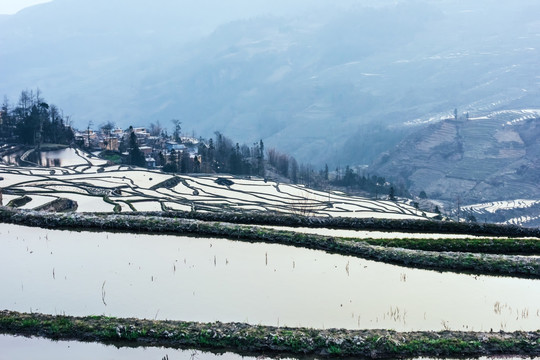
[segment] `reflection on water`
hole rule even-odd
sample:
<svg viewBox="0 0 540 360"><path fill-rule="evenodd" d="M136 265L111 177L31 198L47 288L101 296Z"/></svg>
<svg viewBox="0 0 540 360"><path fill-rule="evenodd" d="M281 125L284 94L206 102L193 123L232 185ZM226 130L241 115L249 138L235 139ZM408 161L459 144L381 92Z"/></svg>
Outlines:
<svg viewBox="0 0 540 360"><path fill-rule="evenodd" d="M18 336L0 335L0 347L2 351L0 359L21 360L34 359L38 353L40 360L91 360L100 359L131 360L163 359L174 360L239 360L243 359L248 360L263 359L267 356L241 356L237 354L228 352L224 353L214 353L197 350L184 350L156 347L118 347L110 345L72 341L56 341L40 338L30 338ZM514 357L484 357L474 358L474 360L522 360L526 359L533 360L539 360L539 357ZM318 357L301 357L302 360L316 360ZM428 358L417 358L412 360L440 360ZM294 359L279 357L280 360ZM459 360L470 360L464 357Z"/></svg>
<svg viewBox="0 0 540 360"><path fill-rule="evenodd" d="M21 165L19 164L19 160L20 154L21 156L23 152L19 151L18 152L10 153L12 154L2 156L1 161L6 164L13 165Z"/></svg>
<svg viewBox="0 0 540 360"><path fill-rule="evenodd" d="M78 154L76 150L72 148L60 149L62 150L49 151L35 152L30 155L32 155L29 160L38 164L41 166L50 167L62 167L78 165L85 165L89 163L86 160Z"/></svg>
<svg viewBox="0 0 540 360"><path fill-rule="evenodd" d="M366 230L355 230L343 229L321 228L293 227L264 225L259 225L257 226L278 230L296 232L307 234L350 238L365 239L400 239L404 238L413 239L438 239L442 240L447 239L461 239L482 238L486 238L486 236L475 236L463 234L426 233L387 232L386 231Z"/></svg>
<svg viewBox="0 0 540 360"><path fill-rule="evenodd" d="M72 148L67 148L63 149L50 151L28 151L26 155L24 156L25 151L20 151L1 157L2 162L12 165L21 165L20 156L24 158L29 162L46 167L62 167L80 165L87 165L88 161L83 157L78 154L76 149Z"/></svg>
<svg viewBox="0 0 540 360"><path fill-rule="evenodd" d="M218 320L224 322L236 321L267 325L360 329L387 328L401 331L422 330L537 330L540 322L540 282L536 280L475 276L411 269L317 251L272 244L253 244L226 240L175 236L55 231L4 224L0 224L0 276L4 292L0 299L0 309L74 315L104 314L112 316L211 322Z"/></svg>
<svg viewBox="0 0 540 360"><path fill-rule="evenodd" d="M14 360L19 359L23 360L39 358L41 360L71 360L75 359L80 360L110 359L121 360L143 360L152 359L159 360L165 358L172 360L177 360L181 359L190 360L227 360L256 359L253 357L245 357L232 353L215 354L198 350L184 350L170 349L158 347L139 348L119 347L94 343L88 343L72 341L52 341L47 339L0 335L0 348L1 350L0 359L7 359ZM35 356L39 353L39 357Z"/></svg>

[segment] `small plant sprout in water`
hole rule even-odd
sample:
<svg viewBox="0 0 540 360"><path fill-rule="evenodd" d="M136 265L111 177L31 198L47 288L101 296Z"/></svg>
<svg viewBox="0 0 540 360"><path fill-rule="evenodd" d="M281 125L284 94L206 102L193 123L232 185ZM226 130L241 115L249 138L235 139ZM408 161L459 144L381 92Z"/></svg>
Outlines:
<svg viewBox="0 0 540 360"><path fill-rule="evenodd" d="M384 319L386 319L386 315L395 322L400 322L402 321L405 325L406 321L405 319L406 317L407 312L404 308L403 312L399 307L396 306L395 308L391 307L389 311L385 314Z"/></svg>
<svg viewBox="0 0 540 360"><path fill-rule="evenodd" d="M441 324L442 326L445 331L450 331L450 327L447 321L443 320L442 319Z"/></svg>
<svg viewBox="0 0 540 360"><path fill-rule="evenodd" d="M494 312L495 314L499 314L500 315L502 311L501 309L501 305L500 302L497 301L494 305Z"/></svg>
<svg viewBox="0 0 540 360"><path fill-rule="evenodd" d="M345 268L346 270L347 276L350 276L350 270L349 272L350 268L350 262L348 261Z"/></svg>
<svg viewBox="0 0 540 360"><path fill-rule="evenodd" d="M105 287L106 281L104 281L102 285L102 301L105 306L107 306L107 304L105 300L105 294L106 296Z"/></svg>

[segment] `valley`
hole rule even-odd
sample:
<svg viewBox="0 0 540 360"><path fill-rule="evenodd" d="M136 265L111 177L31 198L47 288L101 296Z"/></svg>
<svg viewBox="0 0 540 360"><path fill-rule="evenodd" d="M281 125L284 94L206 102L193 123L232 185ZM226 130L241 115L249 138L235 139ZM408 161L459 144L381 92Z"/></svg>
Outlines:
<svg viewBox="0 0 540 360"><path fill-rule="evenodd" d="M131 0L1 0L0 11L0 185L0 359L233 359L387 359L540 360L540 72L539 1L377 0L198 0L161 0L154 2Z"/></svg>

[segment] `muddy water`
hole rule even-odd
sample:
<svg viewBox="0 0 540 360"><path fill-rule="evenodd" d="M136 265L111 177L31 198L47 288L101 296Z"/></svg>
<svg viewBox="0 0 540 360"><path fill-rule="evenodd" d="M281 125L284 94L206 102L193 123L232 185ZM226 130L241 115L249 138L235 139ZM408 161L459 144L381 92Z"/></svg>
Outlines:
<svg viewBox="0 0 540 360"><path fill-rule="evenodd" d="M424 330L538 330L540 322L540 282L536 280L476 276L411 269L318 251L268 244L254 244L217 239L169 236L57 231L4 224L0 224L0 282L2 286L0 309L74 315L104 314L109 316L196 321L239 321L253 324L358 329L386 328L401 331Z"/></svg>

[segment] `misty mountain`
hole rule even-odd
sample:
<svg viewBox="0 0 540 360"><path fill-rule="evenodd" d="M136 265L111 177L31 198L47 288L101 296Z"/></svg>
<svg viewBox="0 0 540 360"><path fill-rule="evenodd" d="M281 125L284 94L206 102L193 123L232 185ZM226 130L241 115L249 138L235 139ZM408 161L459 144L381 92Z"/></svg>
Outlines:
<svg viewBox="0 0 540 360"><path fill-rule="evenodd" d="M158 121L169 127L172 118L181 119L185 131L194 130L205 137L217 130L248 143L262 138L269 147L275 146L306 162L335 165L368 163L428 122L446 117L455 109L473 114L488 111L536 107L539 93L539 52L536 48L540 34L540 3L530 0L514 3L483 0L472 2L422 0L414 1L339 1L288 1L206 0L197 2L161 0L151 7L144 1L55 0L50 3L29 8L0 21L0 94L7 94L13 103L22 89L40 87L47 99L63 108L79 128L114 121L118 126L143 125Z"/></svg>
<svg viewBox="0 0 540 360"><path fill-rule="evenodd" d="M538 160L540 155L540 110L521 110L519 111L500 111L487 113L483 116L473 117L460 116L435 123L409 136L395 148L379 157L369 169L396 181L407 183L412 193L417 195L424 190L429 199L440 199L455 204L459 199L462 205L495 201L504 201L520 199L540 199L540 164Z"/></svg>

